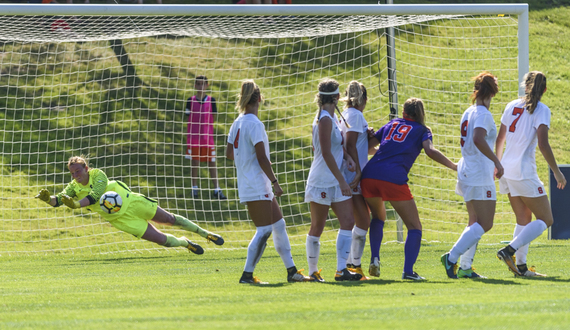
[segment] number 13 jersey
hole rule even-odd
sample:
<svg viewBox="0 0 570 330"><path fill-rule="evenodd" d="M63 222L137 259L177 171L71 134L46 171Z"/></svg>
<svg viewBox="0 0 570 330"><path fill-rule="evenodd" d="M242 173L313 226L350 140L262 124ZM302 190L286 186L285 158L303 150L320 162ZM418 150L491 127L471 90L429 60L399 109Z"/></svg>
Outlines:
<svg viewBox="0 0 570 330"><path fill-rule="evenodd" d="M539 102L532 115L525 109L523 99L518 99L509 103L506 107L501 119L501 123L506 126L506 147L501 162L504 168L504 177L511 180L521 180L538 178L535 159L535 152L537 144L537 130L541 124L550 127L551 111L543 102Z"/></svg>

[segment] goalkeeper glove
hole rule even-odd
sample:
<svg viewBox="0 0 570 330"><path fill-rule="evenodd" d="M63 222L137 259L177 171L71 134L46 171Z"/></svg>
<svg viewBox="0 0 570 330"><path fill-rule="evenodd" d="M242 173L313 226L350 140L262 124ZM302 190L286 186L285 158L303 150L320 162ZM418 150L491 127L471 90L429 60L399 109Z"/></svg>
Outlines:
<svg viewBox="0 0 570 330"><path fill-rule="evenodd" d="M76 209L81 208L79 201L75 201L70 197L66 195L63 195L61 198L62 202L68 207L72 209Z"/></svg>
<svg viewBox="0 0 570 330"><path fill-rule="evenodd" d="M43 189L34 197L37 198L44 202L49 204L51 200L51 197L49 192L47 189Z"/></svg>

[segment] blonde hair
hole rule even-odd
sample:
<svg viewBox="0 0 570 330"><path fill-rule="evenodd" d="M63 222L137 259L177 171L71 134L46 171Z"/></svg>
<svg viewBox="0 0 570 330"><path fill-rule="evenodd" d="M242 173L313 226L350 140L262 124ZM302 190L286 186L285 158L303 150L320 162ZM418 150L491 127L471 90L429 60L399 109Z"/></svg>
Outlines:
<svg viewBox="0 0 570 330"><path fill-rule="evenodd" d="M524 106L531 115L536 108L546 88L546 77L542 72L538 71L532 71L525 74L523 78L523 82L521 83L521 87L525 87L525 94L524 98L525 104Z"/></svg>
<svg viewBox="0 0 570 330"><path fill-rule="evenodd" d="M73 156L69 158L67 165L68 169L71 165L77 164L82 165L84 168L89 166L88 160L88 156L82 154L79 156Z"/></svg>
<svg viewBox="0 0 570 330"><path fill-rule="evenodd" d="M424 105L422 100L418 98L410 98L403 104L403 109L406 116L422 125L422 126L426 126L425 123L425 114Z"/></svg>
<svg viewBox="0 0 570 330"><path fill-rule="evenodd" d="M355 80L350 82L345 91L345 96L340 100L346 103L344 109L351 107L357 107L365 103L367 99L367 90L363 84Z"/></svg>
<svg viewBox="0 0 570 330"><path fill-rule="evenodd" d="M238 96L238 100L235 108L241 113L245 112L247 105L252 105L259 101L259 100L263 101L263 95L261 94L259 86L251 78L246 80L242 81L240 94Z"/></svg>
<svg viewBox="0 0 570 330"><path fill-rule="evenodd" d="M320 92L327 93L332 93L336 91L339 87L339 83L335 80L330 78L325 78L318 84L318 89L319 93L315 94L315 101L319 108L317 119L319 118L324 104L334 104L334 102L340 94L321 94ZM342 115L337 105L335 103L335 107L337 111L347 127L350 128L351 126L347 123L345 119Z"/></svg>
<svg viewBox="0 0 570 330"><path fill-rule="evenodd" d="M473 92L470 97L472 105L478 99L485 99L489 97L492 97L498 93L498 86L497 82L496 77L489 72L484 71L476 76L471 78L472 81L474 81L474 88Z"/></svg>

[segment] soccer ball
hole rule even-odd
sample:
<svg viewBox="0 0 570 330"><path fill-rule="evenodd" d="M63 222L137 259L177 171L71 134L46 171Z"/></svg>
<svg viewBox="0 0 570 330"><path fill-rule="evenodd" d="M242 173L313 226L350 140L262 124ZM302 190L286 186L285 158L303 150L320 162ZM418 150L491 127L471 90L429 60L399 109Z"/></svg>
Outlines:
<svg viewBox="0 0 570 330"><path fill-rule="evenodd" d="M109 214L113 214L117 212L121 209L122 204L122 200L121 196L117 193L113 191L108 191L102 195L99 202L101 208L104 212Z"/></svg>

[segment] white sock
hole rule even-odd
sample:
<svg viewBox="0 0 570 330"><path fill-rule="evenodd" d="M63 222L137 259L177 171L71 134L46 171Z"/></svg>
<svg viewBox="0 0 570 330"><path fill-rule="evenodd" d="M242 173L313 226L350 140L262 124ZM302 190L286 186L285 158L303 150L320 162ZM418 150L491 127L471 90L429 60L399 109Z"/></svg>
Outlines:
<svg viewBox="0 0 570 330"><path fill-rule="evenodd" d="M339 229L337 237L336 247L337 253L337 272L345 268L346 268L347 258L349 254L351 249L352 237L352 230L345 230Z"/></svg>
<svg viewBox="0 0 570 330"><path fill-rule="evenodd" d="M513 239L509 245L516 250L517 250L523 246L528 244L535 239L541 235L547 228L547 226L544 221L540 220L541 219L537 219L524 227L521 231L517 236L517 237Z"/></svg>
<svg viewBox="0 0 570 330"><path fill-rule="evenodd" d="M313 274L314 272L318 271L318 263L320 252L320 237L311 236L307 235L306 244L306 248L307 258L309 269L309 275Z"/></svg>
<svg viewBox="0 0 570 330"><path fill-rule="evenodd" d="M526 244L518 249L515 254L516 258L516 261L517 265L522 265L527 263L527 257L529 246L529 244ZM521 225L517 224L514 231L513 235L513 239L516 238L525 227Z"/></svg>
<svg viewBox="0 0 570 330"><path fill-rule="evenodd" d="M290 243L286 229L286 224L284 220L285 219L281 219L272 225L272 229L274 245L276 250L280 256L286 268L289 268L295 266L292 256L291 251L291 247Z"/></svg>
<svg viewBox="0 0 570 330"><path fill-rule="evenodd" d="M366 242L366 238L367 230L362 229L354 225L352 232L352 241L350 255L348 262L356 266L361 265L361 260Z"/></svg>
<svg viewBox="0 0 570 330"><path fill-rule="evenodd" d="M461 255L460 260L460 268L464 269L465 270L471 269L473 263L474 255L475 255L478 243L476 243L470 247L465 253Z"/></svg>
<svg viewBox="0 0 570 330"><path fill-rule="evenodd" d="M477 222L472 225L467 227L463 232L458 240L450 251L449 261L453 263L457 262L460 256L466 252L470 247L477 243L485 231Z"/></svg>
<svg viewBox="0 0 570 330"><path fill-rule="evenodd" d="M253 273L256 265L261 257L264 251L267 240L271 234L272 228L271 224L270 226L265 226L257 227L254 236L250 242L248 246L248 250L247 255L244 271Z"/></svg>

